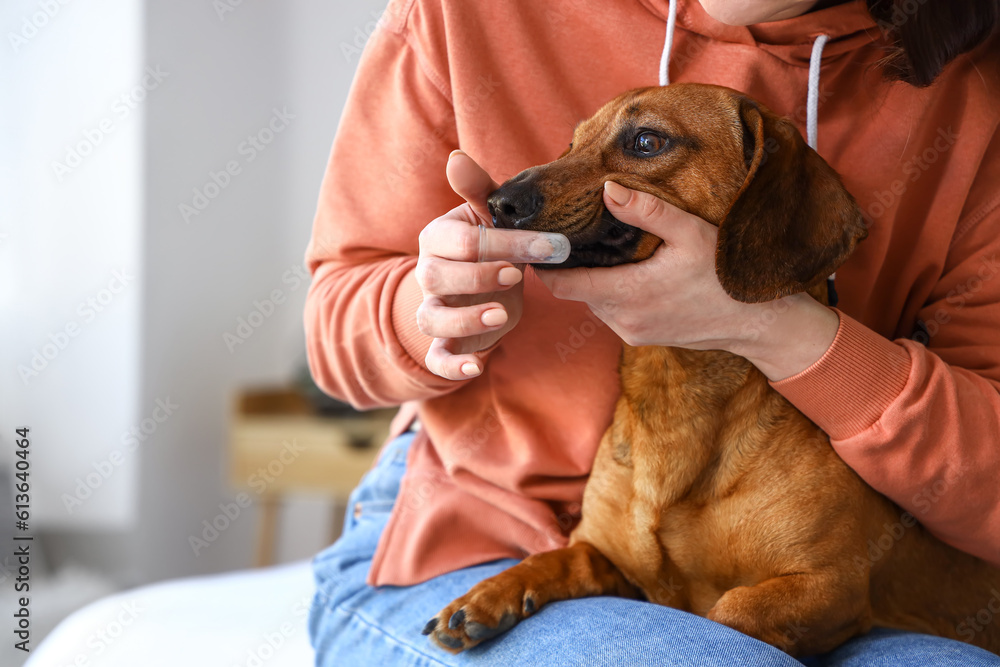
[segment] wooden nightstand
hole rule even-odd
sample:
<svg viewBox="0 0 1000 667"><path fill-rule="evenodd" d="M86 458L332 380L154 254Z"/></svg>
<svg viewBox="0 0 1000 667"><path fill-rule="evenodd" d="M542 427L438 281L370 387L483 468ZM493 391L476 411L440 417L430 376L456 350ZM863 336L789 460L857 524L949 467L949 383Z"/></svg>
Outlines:
<svg viewBox="0 0 1000 667"><path fill-rule="evenodd" d="M241 391L235 401L230 434L230 481L237 488L249 490L247 494L260 506L260 521L255 560L257 566L269 565L273 559L277 518L283 495L290 492L308 492L326 495L335 500L336 527L350 493L370 467L389 431L389 424L396 410L381 410L344 416L331 417L316 415L310 402L297 391L287 389L269 390Z"/></svg>

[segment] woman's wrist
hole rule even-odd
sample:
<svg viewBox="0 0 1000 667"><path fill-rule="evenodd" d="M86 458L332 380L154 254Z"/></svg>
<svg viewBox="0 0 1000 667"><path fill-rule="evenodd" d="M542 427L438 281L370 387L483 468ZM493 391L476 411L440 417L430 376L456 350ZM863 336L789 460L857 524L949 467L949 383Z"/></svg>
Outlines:
<svg viewBox="0 0 1000 667"><path fill-rule="evenodd" d="M729 351L744 357L756 366L770 381L779 381L795 375L807 369L819 360L831 346L839 330L840 320L836 312L804 293L800 293L761 306L760 312L745 323L738 337L730 347Z"/></svg>

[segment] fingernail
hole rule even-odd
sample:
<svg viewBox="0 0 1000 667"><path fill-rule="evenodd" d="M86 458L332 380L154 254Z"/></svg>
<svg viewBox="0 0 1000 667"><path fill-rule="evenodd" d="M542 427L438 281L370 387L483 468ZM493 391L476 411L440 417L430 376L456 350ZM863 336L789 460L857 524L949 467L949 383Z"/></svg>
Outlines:
<svg viewBox="0 0 1000 667"><path fill-rule="evenodd" d="M453 157L459 154L463 155L467 155L464 151L460 149L457 149L452 151L449 155L449 160Z"/></svg>
<svg viewBox="0 0 1000 667"><path fill-rule="evenodd" d="M481 371L480 367L476 364L471 362L467 362L460 368L463 374L469 377L474 377L480 375Z"/></svg>
<svg viewBox="0 0 1000 667"><path fill-rule="evenodd" d="M605 191L614 202L620 206L623 206L627 204L631 196L631 192L623 186L613 181L605 181Z"/></svg>
<svg viewBox="0 0 1000 667"><path fill-rule="evenodd" d="M492 327L499 326L505 323L508 319L505 311L501 309L495 308L484 312L481 317L481 321L485 326Z"/></svg>
<svg viewBox="0 0 1000 667"><path fill-rule="evenodd" d="M500 270L498 274L498 283L503 286L509 286L514 285L521 281L522 275L520 271L513 267L505 267Z"/></svg>

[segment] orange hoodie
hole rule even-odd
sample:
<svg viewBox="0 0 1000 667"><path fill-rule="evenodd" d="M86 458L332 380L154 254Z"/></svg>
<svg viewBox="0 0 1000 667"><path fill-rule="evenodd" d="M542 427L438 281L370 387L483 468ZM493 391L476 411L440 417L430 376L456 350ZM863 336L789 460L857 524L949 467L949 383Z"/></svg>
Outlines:
<svg viewBox="0 0 1000 667"><path fill-rule="evenodd" d="M444 179L448 153L461 146L499 181L559 156L577 122L625 89L657 84L668 0L393 0L365 51L331 153L307 259L314 276L305 316L310 367L321 388L362 408L410 403L402 422L418 411L423 427L409 454L407 475L373 561L368 583L407 585L468 565L560 547L578 517L584 484L618 393L617 364L621 341L580 303L557 301L531 273L526 274L524 315L519 325L488 353L482 376L457 383L432 375L422 364L430 340L417 331L414 314L422 296L413 276L420 229L461 202ZM1000 92L996 42L954 61L928 90L882 81L876 62L883 57L884 38L860 0L785 21L742 28L712 21L695 0L681 0L669 74L672 80L719 84L744 91L805 128L809 56L817 34L828 34L820 78L819 151L842 176L868 217L870 236L837 274L841 324L832 348L812 368L773 385L829 434L838 453L869 483L901 505L946 542L1000 564L1000 138L996 138Z"/></svg>

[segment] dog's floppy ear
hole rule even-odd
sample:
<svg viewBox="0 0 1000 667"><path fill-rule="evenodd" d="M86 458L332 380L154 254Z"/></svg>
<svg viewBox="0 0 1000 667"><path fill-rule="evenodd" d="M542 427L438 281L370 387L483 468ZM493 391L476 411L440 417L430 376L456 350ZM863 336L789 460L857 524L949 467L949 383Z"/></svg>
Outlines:
<svg viewBox="0 0 1000 667"><path fill-rule="evenodd" d="M733 299L749 303L764 302L806 290L823 280L836 269L867 234L861 213L854 199L845 189L838 175L818 154L807 146L801 135L790 122L760 107L750 99L740 97L737 101L748 171L745 181L719 227L716 268L721 285Z"/></svg>

